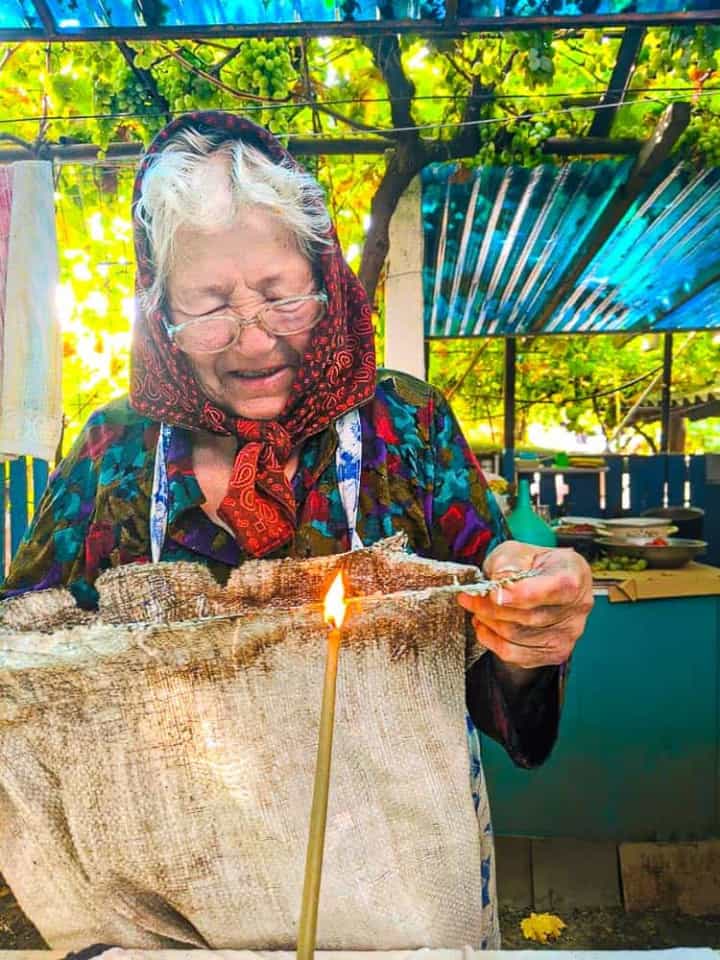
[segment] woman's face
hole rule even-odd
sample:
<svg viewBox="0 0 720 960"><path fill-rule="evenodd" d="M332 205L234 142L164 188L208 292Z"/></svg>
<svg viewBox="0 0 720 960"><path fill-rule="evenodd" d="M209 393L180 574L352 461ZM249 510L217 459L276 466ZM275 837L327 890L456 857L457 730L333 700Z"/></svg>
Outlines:
<svg viewBox="0 0 720 960"><path fill-rule="evenodd" d="M176 254L167 289L170 319L175 325L185 322L190 318L229 308L241 318L253 318L267 301L315 292L311 263L298 251L291 235L270 212L255 209L228 227L209 232L183 229L176 236ZM237 342L221 353L209 354L187 352L199 382L208 397L231 415L258 420L275 419L284 409L296 374L312 336L312 330L285 337L274 337L255 324L243 329Z"/></svg>

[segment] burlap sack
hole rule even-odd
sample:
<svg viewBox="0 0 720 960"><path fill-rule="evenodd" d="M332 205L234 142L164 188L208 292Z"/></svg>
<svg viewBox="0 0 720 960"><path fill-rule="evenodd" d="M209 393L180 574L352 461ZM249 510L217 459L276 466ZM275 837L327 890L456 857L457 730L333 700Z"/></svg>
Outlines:
<svg viewBox="0 0 720 960"><path fill-rule="evenodd" d="M99 582L100 614L91 616L73 607L64 591L48 591L5 603L0 616L0 868L28 916L53 949L75 949L96 941L140 948L166 947L294 949L302 888L327 632L318 601L334 571L342 565L355 598L342 633L332 777L318 931L319 950L402 949L480 945L481 855L470 789L465 725L464 674L472 640L451 584L480 578L477 569L409 557L392 544L312 561L247 562L222 588L203 567L191 564L132 565L106 573Z"/></svg>

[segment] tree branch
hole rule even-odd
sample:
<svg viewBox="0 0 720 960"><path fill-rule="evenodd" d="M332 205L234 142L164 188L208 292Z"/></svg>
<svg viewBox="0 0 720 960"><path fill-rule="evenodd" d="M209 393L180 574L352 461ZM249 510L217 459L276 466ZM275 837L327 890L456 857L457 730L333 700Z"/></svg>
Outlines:
<svg viewBox="0 0 720 960"><path fill-rule="evenodd" d="M140 81L148 92L154 104L166 116L168 123L171 118L171 112L169 103L159 90L155 78L149 70L140 68L135 65L135 52L125 40L116 41L116 45L136 78Z"/></svg>
<svg viewBox="0 0 720 960"><path fill-rule="evenodd" d="M480 358L487 348L489 341L485 341L481 345L473 354L467 367L463 373L446 392L446 398L449 402L453 395L458 392L476 366Z"/></svg>
<svg viewBox="0 0 720 960"><path fill-rule="evenodd" d="M392 125L397 128L413 127L415 125L412 115L412 101L415 95L415 86L405 73L402 63L399 42L397 35L381 36L372 41L370 47L375 62L387 85L391 104ZM409 131L402 136L413 136L418 139L417 131Z"/></svg>
<svg viewBox="0 0 720 960"><path fill-rule="evenodd" d="M220 72L223 68L240 54L243 46L239 45L232 49L216 63L209 68L208 72L215 77L219 77Z"/></svg>
<svg viewBox="0 0 720 960"><path fill-rule="evenodd" d="M28 141L26 141L15 135L7 133L0 133L0 141L5 141L13 143L27 150L31 155L35 150L35 145Z"/></svg>
<svg viewBox="0 0 720 960"><path fill-rule="evenodd" d="M0 62L0 72L5 67L7 63L16 51L20 48L20 44L7 48L4 53Z"/></svg>

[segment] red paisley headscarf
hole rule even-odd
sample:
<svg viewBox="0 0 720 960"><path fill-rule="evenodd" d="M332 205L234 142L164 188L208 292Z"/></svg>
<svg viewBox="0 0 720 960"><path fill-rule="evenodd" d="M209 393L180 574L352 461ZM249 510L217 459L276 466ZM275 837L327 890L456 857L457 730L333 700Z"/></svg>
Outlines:
<svg viewBox="0 0 720 960"><path fill-rule="evenodd" d="M375 357L370 305L362 285L344 261L333 229L331 240L320 255L319 270L328 299L327 314L313 331L311 342L293 384L286 407L276 421L253 421L228 414L208 399L201 390L188 357L170 340L164 328L162 307L146 315L139 306L132 342L130 401L135 410L154 419L194 430L237 436L239 446L229 486L217 513L233 530L241 549L258 558L292 540L296 524L296 507L293 492L283 470L294 447L333 422L339 416L372 398L375 387ZM264 152L276 163L296 165L279 142L266 130L241 117L214 111L189 113L170 123L153 141L139 168L134 191L133 212L139 199L143 177L153 158L179 130L191 127L205 133L222 132L229 140L240 139ZM147 235L135 216L135 244L138 267L137 293L152 285L153 271Z"/></svg>

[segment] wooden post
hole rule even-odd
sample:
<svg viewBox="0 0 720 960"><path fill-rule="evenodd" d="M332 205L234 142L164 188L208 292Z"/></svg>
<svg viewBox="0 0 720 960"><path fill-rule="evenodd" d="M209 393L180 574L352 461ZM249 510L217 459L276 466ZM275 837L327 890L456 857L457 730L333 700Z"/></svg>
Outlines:
<svg viewBox="0 0 720 960"><path fill-rule="evenodd" d="M513 482L515 474L515 430L516 426L515 411L516 355L516 337L508 337L505 341L503 402L504 408L504 434L502 462L502 473L506 480Z"/></svg>
<svg viewBox="0 0 720 960"><path fill-rule="evenodd" d="M424 303L422 279L424 246L421 210L421 180L416 177L401 198L390 223L390 238L385 288L386 306L384 367L412 374L421 379L426 379L426 362L424 328Z"/></svg>
<svg viewBox="0 0 720 960"><path fill-rule="evenodd" d="M664 338L663 375L661 409L661 453L666 454L670 451L670 413L672 380L673 338L672 333L665 333Z"/></svg>

